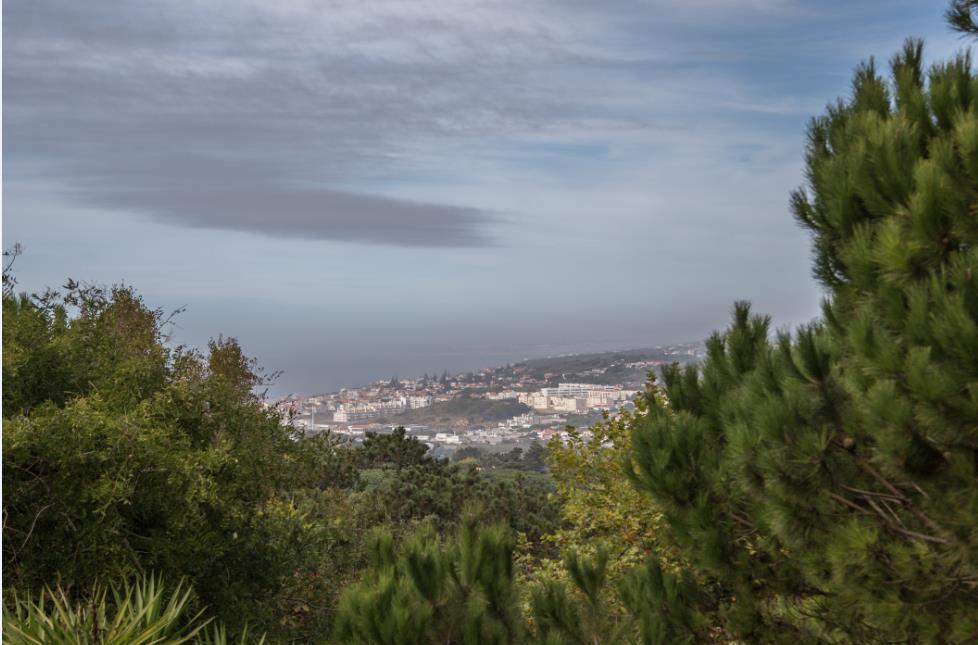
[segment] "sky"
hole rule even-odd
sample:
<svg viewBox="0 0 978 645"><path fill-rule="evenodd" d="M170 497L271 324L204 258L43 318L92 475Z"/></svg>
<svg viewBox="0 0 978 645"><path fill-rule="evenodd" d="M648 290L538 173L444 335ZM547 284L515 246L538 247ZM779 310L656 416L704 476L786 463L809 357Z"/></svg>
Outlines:
<svg viewBox="0 0 978 645"><path fill-rule="evenodd" d="M790 216L788 194L802 184L806 123L849 89L852 69L871 55L885 63L907 36L925 37L930 61L947 57L967 44L943 25L943 1L899 0L610 0L296 1L154 0L126 3L91 0L6 0L3 4L3 246L24 245L14 269L21 288L35 292L74 280L134 286L153 308L186 308L170 331L175 341L198 347L220 334L234 337L267 369L284 371L271 393L320 392L383 378L486 367L528 357L695 341L726 325L734 300L749 300L783 327L815 318L821 294L811 275L809 241Z"/></svg>

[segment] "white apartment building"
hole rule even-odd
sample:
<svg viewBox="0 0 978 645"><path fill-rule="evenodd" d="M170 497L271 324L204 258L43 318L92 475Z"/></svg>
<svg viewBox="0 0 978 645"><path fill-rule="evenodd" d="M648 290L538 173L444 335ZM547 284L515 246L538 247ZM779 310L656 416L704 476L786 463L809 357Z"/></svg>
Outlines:
<svg viewBox="0 0 978 645"><path fill-rule="evenodd" d="M495 393L490 393L486 395L485 399L496 400L517 399L521 394L520 392L513 390L506 390Z"/></svg>
<svg viewBox="0 0 978 645"><path fill-rule="evenodd" d="M410 396L406 398L406 406L411 409L415 409L427 407L431 405L433 400L430 395L425 395L421 396Z"/></svg>
<svg viewBox="0 0 978 645"><path fill-rule="evenodd" d="M558 412L581 413L587 411L587 400L579 396L549 396L549 408Z"/></svg>
<svg viewBox="0 0 978 645"><path fill-rule="evenodd" d="M374 418L402 412L406 409L407 405L406 401L402 400L386 402L339 404L333 414L333 422L346 423Z"/></svg>
<svg viewBox="0 0 978 645"><path fill-rule="evenodd" d="M593 392L620 392L621 388L617 386L579 383L559 383L557 388L545 388L548 394L552 394L560 396L587 396Z"/></svg>
<svg viewBox="0 0 978 645"><path fill-rule="evenodd" d="M629 400L635 393L631 391L621 390L614 390L610 391L591 391L586 396L587 406L590 408L600 408L607 409L619 403Z"/></svg>
<svg viewBox="0 0 978 645"><path fill-rule="evenodd" d="M575 383L562 383L556 388L543 388L537 392L521 393L518 398L520 402L536 410L554 410L560 412L580 413L590 409L608 409L621 402L628 400L634 393L615 386Z"/></svg>

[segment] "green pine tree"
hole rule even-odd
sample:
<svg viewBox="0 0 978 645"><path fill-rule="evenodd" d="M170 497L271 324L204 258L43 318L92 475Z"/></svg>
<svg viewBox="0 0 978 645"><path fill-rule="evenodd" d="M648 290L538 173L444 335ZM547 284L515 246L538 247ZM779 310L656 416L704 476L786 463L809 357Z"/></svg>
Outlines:
<svg viewBox="0 0 978 645"><path fill-rule="evenodd" d="M949 8L946 13L946 18L953 29L965 34L978 35L978 22L975 17L975 12L978 11L978 0L952 0Z"/></svg>
<svg viewBox="0 0 978 645"><path fill-rule="evenodd" d="M771 339L770 321L738 302L730 330L712 337L703 366L665 369L663 379L668 405L649 396L649 413L635 420L628 471L639 489L649 492L665 510L671 533L701 584L696 611L709 619L717 634L754 641L966 642L978 641L978 232L978 84L967 53L924 70L921 42L911 40L891 61L889 78L883 78L872 61L856 69L851 98L833 105L810 125L806 160L808 184L792 196L796 219L813 233L815 275L827 292L822 321Z"/></svg>
<svg viewBox="0 0 978 645"><path fill-rule="evenodd" d="M348 588L342 596L338 610L334 639L342 643L404 645L427 643L485 645L521 642L522 622L518 607L513 565L514 541L504 525L483 526L477 514L469 513L464 517L458 532L452 539L442 540L430 525L422 528L398 550L390 533L380 528L371 536L370 565L361 582Z"/></svg>
<svg viewBox="0 0 978 645"><path fill-rule="evenodd" d="M691 643L708 635L702 615L695 610L699 600L699 590L687 572L666 570L655 558L649 558L645 564L629 571L617 586L609 584L609 566L610 552L606 544L600 544L591 558L583 557L572 549L565 553L563 564L569 581L545 580L531 589L532 641L545 645L581 644L585 645L650 645Z"/></svg>

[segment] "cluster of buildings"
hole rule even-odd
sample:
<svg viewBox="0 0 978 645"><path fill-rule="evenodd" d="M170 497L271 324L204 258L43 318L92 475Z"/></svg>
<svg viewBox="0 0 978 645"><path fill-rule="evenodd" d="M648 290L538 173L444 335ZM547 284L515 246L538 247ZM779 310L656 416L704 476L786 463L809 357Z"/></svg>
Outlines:
<svg viewBox="0 0 978 645"><path fill-rule="evenodd" d="M557 414L545 415L530 413L515 416L499 424L499 428L530 428L543 425L561 425L566 423L567 419Z"/></svg>
<svg viewBox="0 0 978 645"><path fill-rule="evenodd" d="M560 436L567 421L567 414L585 415L618 410L632 399L636 392L617 385L561 382L557 386L528 388L529 383L487 383L477 377L471 383L453 378L380 381L364 388L346 388L334 393L283 400L275 404L282 416L311 433L327 431L349 436L354 440L361 438L365 432L383 432L393 429L379 422L407 411L426 407L461 396L500 401L517 400L532 409L495 424L439 428L408 426L409 432L432 447L443 446L450 449L464 444L494 445L536 440L548 440L553 436Z"/></svg>
<svg viewBox="0 0 978 645"><path fill-rule="evenodd" d="M358 388L345 388L335 392L309 396L294 396L269 404L277 409L284 421L303 428L311 434L326 431L347 436L353 441L360 441L366 432L389 432L396 425L407 425L408 432L436 450L451 451L462 445L519 444L565 437L568 415L575 415L573 423L586 427L607 412L614 414L629 404L638 392L634 388L646 372L675 357L698 356L698 346L680 345L661 348L660 356L630 358L614 357L605 364L573 371L562 371L560 365L536 365L528 361L461 374L426 374L420 378L383 380ZM528 408L501 422L489 421L481 411L494 408L476 405L457 406L458 410L477 409L468 419L466 413L439 409L436 414L402 417L406 422L424 419L435 427L397 423L399 414L461 398L500 402L497 411L518 400ZM606 385L584 382L563 382L564 378L577 381L600 380L608 382L611 368L618 375L627 375L617 385Z"/></svg>
<svg viewBox="0 0 978 645"><path fill-rule="evenodd" d="M591 411L616 409L636 395L636 391L623 389L621 386L601 385L577 383L561 383L555 388L542 388L537 391L518 394L519 401L537 411L548 411L581 414Z"/></svg>
<svg viewBox="0 0 978 645"><path fill-rule="evenodd" d="M273 404L283 419L288 419L312 432L327 430L335 431L339 425L352 424L392 416L414 409L427 407L438 401L449 400L454 397L436 382L429 383L420 379L404 380L391 379L390 381L380 381L362 388L344 388L337 392L305 397L290 397Z"/></svg>
<svg viewBox="0 0 978 645"><path fill-rule="evenodd" d="M456 448L462 445L478 445L489 446L526 443L536 440L545 442L555 436L562 437L568 435L564 429L568 419L556 414L545 415L530 413L518 415L492 426L476 426L458 430L436 429L427 426L410 424L403 426L409 436L413 436L433 449L441 447ZM355 441L361 440L366 432L375 432L384 433L393 431L396 426L373 423L334 423L317 425L320 430L328 429L335 434L348 437Z"/></svg>
<svg viewBox="0 0 978 645"><path fill-rule="evenodd" d="M332 413L332 420L337 423L349 423L399 414L408 410L426 407L432 405L433 397L429 395L415 395L407 396L403 395L389 400L361 402L338 403Z"/></svg>

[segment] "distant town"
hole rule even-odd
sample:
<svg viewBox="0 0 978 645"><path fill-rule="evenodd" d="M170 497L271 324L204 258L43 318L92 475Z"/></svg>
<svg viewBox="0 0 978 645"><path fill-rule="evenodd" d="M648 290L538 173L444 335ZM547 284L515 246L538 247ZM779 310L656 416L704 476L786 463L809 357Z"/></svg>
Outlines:
<svg viewBox="0 0 978 645"><path fill-rule="evenodd" d="M277 409L284 419L312 435L327 431L359 443L367 432L384 433L403 426L408 434L427 444L436 455L447 456L462 447L478 447L489 452L503 451L553 439L567 440L567 427L586 428L603 417L634 407L633 399L641 392L649 374L672 362L684 363L699 360L704 354L704 343L696 342L642 349L534 359L473 372L429 374L411 378L394 377L359 387L344 388L339 391L305 396L291 395L269 404Z"/></svg>

